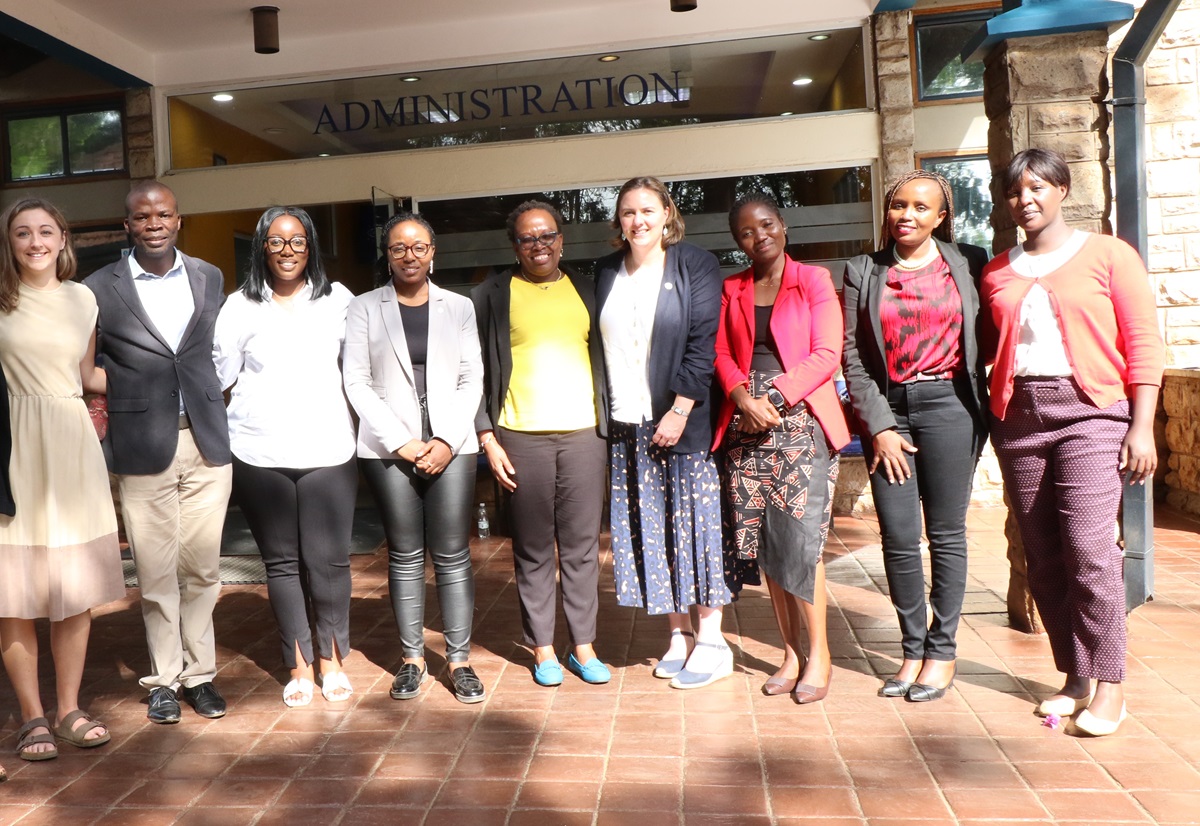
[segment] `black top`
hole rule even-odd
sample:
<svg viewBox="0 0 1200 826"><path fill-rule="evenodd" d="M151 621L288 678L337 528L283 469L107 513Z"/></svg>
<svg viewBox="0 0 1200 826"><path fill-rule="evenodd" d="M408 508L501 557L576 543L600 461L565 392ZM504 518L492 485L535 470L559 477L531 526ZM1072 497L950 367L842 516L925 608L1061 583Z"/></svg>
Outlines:
<svg viewBox="0 0 1200 826"><path fill-rule="evenodd" d="M752 352L751 369L761 373L770 371L783 372L782 361L779 356L777 347L770 328L770 322L773 310L773 305L755 305L755 331L754 344Z"/></svg>
<svg viewBox="0 0 1200 826"><path fill-rule="evenodd" d="M401 317L411 363L413 368L413 377L418 397L423 398L426 394L426 383L425 370L428 353L429 306L428 302L415 306L411 306L398 302Z"/></svg>

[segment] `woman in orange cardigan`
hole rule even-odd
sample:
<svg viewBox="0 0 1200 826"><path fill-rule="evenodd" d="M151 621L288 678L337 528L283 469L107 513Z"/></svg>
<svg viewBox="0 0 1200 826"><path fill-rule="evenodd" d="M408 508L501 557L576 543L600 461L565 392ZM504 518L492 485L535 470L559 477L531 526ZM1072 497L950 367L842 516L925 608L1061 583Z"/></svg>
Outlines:
<svg viewBox="0 0 1200 826"><path fill-rule="evenodd" d="M762 193L739 198L730 213L730 232L753 266L725 280L716 346L716 374L724 399L713 447L725 447L725 489L739 557L757 560L768 584L784 648L784 662L761 689L768 695L790 694L800 704L818 702L827 695L832 674L826 631L825 575L822 554L830 523L833 493L838 471L838 451L851 440L833 381L841 356L843 330L841 309L828 270L798 263L786 255L786 225L774 200ZM802 661L803 626L807 628L808 660Z"/></svg>
<svg viewBox="0 0 1200 826"><path fill-rule="evenodd" d="M982 298L999 335L991 386L992 438L1025 549L1030 588L1049 637L1057 669L1067 676L1061 689L1038 705L1038 715L1073 716L1076 733L1103 735L1114 733L1126 715L1122 683L1125 677L1126 634L1122 552L1113 536L1123 483L1140 484L1153 475L1157 461L1152 425L1164 366L1164 348L1147 273L1137 252L1119 239L1075 230L1066 224L1061 207L1071 188L1069 167L1058 153L1033 148L1016 154L1003 173L1002 186L1014 222L1024 230L1026 241L991 260L984 272Z"/></svg>

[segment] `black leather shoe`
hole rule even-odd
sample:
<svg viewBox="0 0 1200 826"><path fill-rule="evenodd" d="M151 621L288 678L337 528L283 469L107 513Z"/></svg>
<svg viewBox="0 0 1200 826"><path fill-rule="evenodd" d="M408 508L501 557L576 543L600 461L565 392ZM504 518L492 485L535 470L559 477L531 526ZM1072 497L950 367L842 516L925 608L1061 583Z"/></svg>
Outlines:
<svg viewBox="0 0 1200 826"><path fill-rule="evenodd" d="M469 704L481 702L485 699L485 690L482 682L470 666L463 666L451 671L451 680L456 698L461 702Z"/></svg>
<svg viewBox="0 0 1200 826"><path fill-rule="evenodd" d="M899 680L894 678L889 678L877 692L877 696L891 698L905 697L913 684L912 682Z"/></svg>
<svg viewBox="0 0 1200 826"><path fill-rule="evenodd" d="M185 686L182 690L183 697L200 716L211 719L223 717L227 710L226 702L211 681L190 688Z"/></svg>
<svg viewBox="0 0 1200 826"><path fill-rule="evenodd" d="M158 724L171 724L178 723L181 718L181 709L175 691L168 687L157 687L152 690L149 696L147 718L152 722Z"/></svg>
<svg viewBox="0 0 1200 826"><path fill-rule="evenodd" d="M418 696L422 685L427 675L427 667L423 664L419 666L413 663L403 663L398 671L394 679L389 693L392 699L400 700L411 699Z"/></svg>
<svg viewBox="0 0 1200 826"><path fill-rule="evenodd" d="M950 680L945 687L936 687L919 683L913 683L905 696L906 700L910 702L925 702L934 701L942 698L953 685L956 674L956 665L952 672Z"/></svg>

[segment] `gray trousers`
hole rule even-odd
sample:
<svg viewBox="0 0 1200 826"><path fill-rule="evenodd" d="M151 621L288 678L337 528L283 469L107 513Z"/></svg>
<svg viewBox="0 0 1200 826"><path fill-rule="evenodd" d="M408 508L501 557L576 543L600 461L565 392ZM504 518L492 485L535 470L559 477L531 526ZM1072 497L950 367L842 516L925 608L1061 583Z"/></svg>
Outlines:
<svg viewBox="0 0 1200 826"><path fill-rule="evenodd" d="M516 582L518 589L525 642L533 646L554 645L556 604L556 568L561 577L563 606L571 642L575 645L591 644L596 636L599 536L607 463L606 445L593 428L563 433L526 433L499 428L496 435L516 471L517 489L510 496L510 518Z"/></svg>

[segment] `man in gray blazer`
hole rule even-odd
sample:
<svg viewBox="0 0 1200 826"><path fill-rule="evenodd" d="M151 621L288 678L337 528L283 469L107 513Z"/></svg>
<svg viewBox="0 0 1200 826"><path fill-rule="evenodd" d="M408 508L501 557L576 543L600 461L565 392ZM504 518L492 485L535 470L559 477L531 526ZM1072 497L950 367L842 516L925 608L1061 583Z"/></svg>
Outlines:
<svg viewBox="0 0 1200 826"><path fill-rule="evenodd" d="M212 614L220 589L218 564L222 530L231 486L231 457L223 393L212 360L214 325L224 297L224 278L216 267L178 252L175 245L181 222L173 191L154 181L135 183L127 198L125 226L135 245L132 254L94 273L83 282L95 293L99 309L97 350L107 371L111 470L118 476L123 516L137 571L152 672L139 681L150 692L148 718L155 723L176 723L181 718L177 689L200 716L223 717L227 704L213 685L216 657Z"/></svg>

